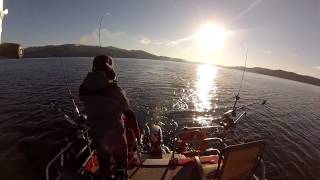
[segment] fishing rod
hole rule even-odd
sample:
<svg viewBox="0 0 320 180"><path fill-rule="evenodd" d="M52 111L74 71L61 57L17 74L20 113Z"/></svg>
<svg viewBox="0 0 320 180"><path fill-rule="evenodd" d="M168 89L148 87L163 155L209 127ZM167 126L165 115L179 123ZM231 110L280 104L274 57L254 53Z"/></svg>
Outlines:
<svg viewBox="0 0 320 180"><path fill-rule="evenodd" d="M233 111L237 110L236 109L237 102L240 100L240 94L244 79L245 72L246 72L247 61L248 55L247 57L248 51L247 47L245 50L245 58L244 67L241 79L240 85L237 93L235 97L235 101L233 105ZM235 117L235 114L234 115Z"/></svg>
<svg viewBox="0 0 320 180"><path fill-rule="evenodd" d="M106 15L111 15L109 14L111 13L107 12L101 16L99 22L98 38L98 41L100 49L100 53L102 53L102 49L101 36L101 32L102 22L104 18Z"/></svg>
<svg viewBox="0 0 320 180"><path fill-rule="evenodd" d="M110 15L110 14L111 13L107 12L101 16L99 20L99 24L98 35L98 42L100 53L101 54L103 54L102 49L101 36L101 32L102 24L104 17ZM112 62L112 65L111 65L114 70L116 66L114 62ZM117 82L118 81L118 77L116 76L114 80L114 82Z"/></svg>
<svg viewBox="0 0 320 180"><path fill-rule="evenodd" d="M68 95L70 100L71 100L73 108L74 108L74 115L78 116L79 118L81 115L79 109L75 101L75 98L71 91L69 81L68 83L67 78L66 76L64 66L63 61L61 58L61 63L62 71L66 87L68 91Z"/></svg>
<svg viewBox="0 0 320 180"><path fill-rule="evenodd" d="M245 52L245 56L244 69L242 75L240 84L239 88L235 97L235 101L233 105L232 110L230 110L224 113L223 116L217 119L217 120L221 121L217 124L219 125L210 126L196 127L186 127L182 128L182 131L191 131L199 129L213 129L223 129L226 133L228 130L228 129L236 125L247 113L246 112L242 112L234 121L234 117L236 116L236 110L244 107L245 106L237 108L236 106L238 102L240 99L240 94L242 87L244 79L245 72L246 72L247 61L248 55L247 57L248 50L246 47ZM176 147L175 146L175 145L178 139L177 134L178 136L177 132L174 136L173 145L174 145L173 150L174 148L173 155ZM179 102L179 101L173 105L176 106ZM172 161L174 158L174 156L172 156L171 159ZM265 102L262 103L265 104Z"/></svg>
<svg viewBox="0 0 320 180"><path fill-rule="evenodd" d="M64 69L63 62L61 59L61 63L63 68L62 70L66 86L66 87L68 91L68 95L70 100L71 100L73 108L73 112L72 110L74 116L78 119L85 118L84 116L83 118L84 115L80 113L79 109L75 101L75 96L73 95L71 90L70 87L69 83L68 83L66 75ZM56 105L55 106L59 112L66 112L62 110L63 109Z"/></svg>
<svg viewBox="0 0 320 180"><path fill-rule="evenodd" d="M91 144L89 136L89 129L86 124L87 116L83 114L81 114L77 105L75 101L75 99L74 95L73 95L66 77L63 61L61 60L63 74L64 76L65 83L67 87L69 97L72 102L72 104L74 109L73 114L75 117L75 119L73 120L76 124L75 124L77 127L82 133L85 140L90 154L94 153L90 145ZM70 123L72 122L72 120L65 114L64 116L66 120ZM94 167L94 163L92 159L91 158L91 163Z"/></svg>

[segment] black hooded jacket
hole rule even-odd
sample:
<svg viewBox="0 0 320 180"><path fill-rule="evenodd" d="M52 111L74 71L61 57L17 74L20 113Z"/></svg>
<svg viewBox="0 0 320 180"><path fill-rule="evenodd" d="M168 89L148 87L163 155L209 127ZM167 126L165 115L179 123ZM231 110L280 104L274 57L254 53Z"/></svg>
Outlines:
<svg viewBox="0 0 320 180"><path fill-rule="evenodd" d="M123 90L117 85L117 83L107 78L105 72L101 71L96 71L92 72L89 72L83 82L80 86L79 91L79 99L84 103L86 113L88 117L88 123L92 131L99 134L105 132L106 130L123 131L123 122L121 117L124 112L129 109L128 101Z"/></svg>

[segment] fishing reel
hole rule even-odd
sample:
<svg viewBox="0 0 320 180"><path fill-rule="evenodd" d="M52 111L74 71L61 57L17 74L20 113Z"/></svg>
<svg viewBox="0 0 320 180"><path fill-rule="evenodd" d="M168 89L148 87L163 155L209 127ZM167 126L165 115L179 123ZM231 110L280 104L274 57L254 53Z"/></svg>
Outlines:
<svg viewBox="0 0 320 180"><path fill-rule="evenodd" d="M228 110L228 111L224 113L219 123L218 124L224 127L224 129L228 130L229 129L235 126L237 121L241 120L239 119L241 117L242 119L242 116L235 120L236 116L236 111L234 110ZM246 115L246 112L244 112L244 115Z"/></svg>
<svg viewBox="0 0 320 180"><path fill-rule="evenodd" d="M85 130L87 127L86 122L87 124L87 115L83 114L78 114L75 118L74 123L75 121L76 126L80 129L81 129Z"/></svg>
<svg viewBox="0 0 320 180"><path fill-rule="evenodd" d="M220 119L220 120L218 123L218 125L222 126L224 130L224 136L225 136L234 129L236 125L243 117L247 115L247 113L244 109L254 105L263 105L263 106L267 104L267 100L263 99L256 99L260 101L259 102L255 102L245 105L238 107L236 107L237 102L238 102L240 98L237 94L237 96L235 96L235 102L232 108L224 113ZM241 115L238 115L238 111L243 111L239 114Z"/></svg>

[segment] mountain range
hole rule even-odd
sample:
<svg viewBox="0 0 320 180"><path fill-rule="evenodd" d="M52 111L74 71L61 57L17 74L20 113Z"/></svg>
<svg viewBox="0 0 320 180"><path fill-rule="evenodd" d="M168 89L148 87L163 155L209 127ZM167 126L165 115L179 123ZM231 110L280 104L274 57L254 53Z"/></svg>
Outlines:
<svg viewBox="0 0 320 180"><path fill-rule="evenodd" d="M107 47L91 46L84 45L68 44L62 45L52 45L36 47L29 47L25 49L24 58L35 58L58 57L93 57L100 54L103 54L118 58L131 58L148 59L159 60L180 61L184 61L186 60L176 58L172 58L163 56L159 56L140 50L130 50L122 49L111 46Z"/></svg>
<svg viewBox="0 0 320 180"><path fill-rule="evenodd" d="M25 58L36 58L59 57L93 57L99 54L104 54L109 55L113 57L120 58L136 58L143 59L164 60L169 61L188 62L187 60L162 56L155 55L141 50L128 50L110 46L108 47L91 46L85 45L67 44L62 45L52 45L36 47L29 47L25 49ZM320 86L320 79L313 77L299 74L282 70L274 70L258 67L252 68L246 68L246 71L271 76L287 79L291 80ZM243 70L245 68L240 66L232 67L228 67L222 66L228 68L239 70Z"/></svg>

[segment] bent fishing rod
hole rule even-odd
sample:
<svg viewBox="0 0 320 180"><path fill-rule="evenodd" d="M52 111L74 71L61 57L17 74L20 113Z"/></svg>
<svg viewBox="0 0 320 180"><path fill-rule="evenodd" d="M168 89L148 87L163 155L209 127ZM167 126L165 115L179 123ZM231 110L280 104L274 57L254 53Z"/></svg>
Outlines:
<svg viewBox="0 0 320 180"><path fill-rule="evenodd" d="M232 108L234 112L235 110L236 112L236 107L237 103L240 99L240 92L243 84L245 72L246 72L247 61L248 55L247 57L248 51L247 47L245 50L245 59L243 71L240 84L238 91L235 97L235 101ZM234 115L235 117L235 114Z"/></svg>

